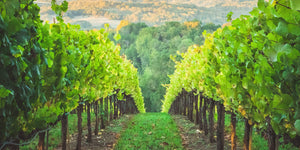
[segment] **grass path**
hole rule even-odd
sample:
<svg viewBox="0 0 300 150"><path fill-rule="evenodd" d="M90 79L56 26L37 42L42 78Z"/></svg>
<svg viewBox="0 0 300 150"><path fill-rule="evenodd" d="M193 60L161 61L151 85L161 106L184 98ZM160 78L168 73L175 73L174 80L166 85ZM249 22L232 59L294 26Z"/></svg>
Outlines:
<svg viewBox="0 0 300 150"><path fill-rule="evenodd" d="M128 128L122 133L120 138L115 148L117 150L126 150L141 149L145 150L162 149L168 149L166 150L172 149L172 150L176 149L178 150L183 149L182 142L178 129L174 121L170 115L165 113L146 113L144 114L138 114L132 118L128 124Z"/></svg>

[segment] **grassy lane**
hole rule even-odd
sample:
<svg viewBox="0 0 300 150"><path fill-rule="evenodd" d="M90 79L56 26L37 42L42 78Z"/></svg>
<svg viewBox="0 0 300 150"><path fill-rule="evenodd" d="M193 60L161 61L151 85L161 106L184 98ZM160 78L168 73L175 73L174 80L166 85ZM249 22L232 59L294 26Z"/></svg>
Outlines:
<svg viewBox="0 0 300 150"><path fill-rule="evenodd" d="M182 144L181 138L177 127L175 123L169 114L163 113L146 113L144 114L137 114L128 124L128 128L122 133L120 138L115 148L116 149L124 150L141 149L145 150L161 149L173 150L175 149L180 150L178 149L183 149Z"/></svg>

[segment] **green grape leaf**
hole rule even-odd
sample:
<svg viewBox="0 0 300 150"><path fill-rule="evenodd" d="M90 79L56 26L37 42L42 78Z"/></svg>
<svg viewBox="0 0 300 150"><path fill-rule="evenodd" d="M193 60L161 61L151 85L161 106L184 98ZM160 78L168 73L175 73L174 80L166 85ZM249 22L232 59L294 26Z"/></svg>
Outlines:
<svg viewBox="0 0 300 150"><path fill-rule="evenodd" d="M12 55L16 58L20 57L22 54L22 50L21 50L16 47L11 47L10 51Z"/></svg>
<svg viewBox="0 0 300 150"><path fill-rule="evenodd" d="M267 36L269 40L276 41L280 41L282 38L283 37L277 34L269 33Z"/></svg>
<svg viewBox="0 0 300 150"><path fill-rule="evenodd" d="M278 134L279 132L279 124L277 123L273 120L271 120L271 125L275 133Z"/></svg>
<svg viewBox="0 0 300 150"><path fill-rule="evenodd" d="M273 100L272 103L273 107L277 107L281 102L282 100L280 96L279 95L275 95Z"/></svg>
<svg viewBox="0 0 300 150"><path fill-rule="evenodd" d="M288 33L288 26L286 22L284 21L280 21L276 29L276 31L279 35L286 36Z"/></svg>
<svg viewBox="0 0 300 150"><path fill-rule="evenodd" d="M121 35L118 33L114 35L114 39L117 41L121 39Z"/></svg>
<svg viewBox="0 0 300 150"><path fill-rule="evenodd" d="M251 12L248 12L253 16L258 16L259 15L259 11L258 8L254 8Z"/></svg>
<svg viewBox="0 0 300 150"><path fill-rule="evenodd" d="M286 119L286 115L278 115L280 116L275 116L271 119L278 124L280 124L283 119Z"/></svg>
<svg viewBox="0 0 300 150"><path fill-rule="evenodd" d="M51 59L46 59L47 61L48 67L51 68L53 64L53 60Z"/></svg>
<svg viewBox="0 0 300 150"><path fill-rule="evenodd" d="M67 68L68 67L65 66L61 67L61 71L63 75L64 74L67 72Z"/></svg>
<svg viewBox="0 0 300 150"><path fill-rule="evenodd" d="M52 24L52 26L50 26L50 29L54 30L53 31L53 32L60 33L61 32L61 28L60 25L56 24Z"/></svg>
<svg viewBox="0 0 300 150"><path fill-rule="evenodd" d="M6 12L5 8L1 8L3 9L1 13L1 17L4 18L6 17Z"/></svg>
<svg viewBox="0 0 300 150"><path fill-rule="evenodd" d="M8 96L8 95L12 93L11 91L7 89L2 85L0 85L0 98L4 98Z"/></svg>
<svg viewBox="0 0 300 150"><path fill-rule="evenodd" d="M272 20L267 20L266 22L268 26L272 31L276 29L276 26Z"/></svg>
<svg viewBox="0 0 300 150"><path fill-rule="evenodd" d="M242 82L242 86L244 89L248 89L248 83L249 83L247 78L243 78Z"/></svg>
<svg viewBox="0 0 300 150"><path fill-rule="evenodd" d="M259 123L263 121L264 119L263 115L255 111L253 113L253 117L255 121Z"/></svg>
<svg viewBox="0 0 300 150"><path fill-rule="evenodd" d="M288 24L288 31L293 34L297 36L300 36L300 26L298 25L292 24Z"/></svg>
<svg viewBox="0 0 300 150"><path fill-rule="evenodd" d="M286 44L284 45L280 47L279 48L278 46L279 50L277 54L277 59L280 63L281 62L280 57L281 59L281 56L285 54L285 55L289 55L293 50L294 49L290 46L292 45Z"/></svg>
<svg viewBox="0 0 300 150"><path fill-rule="evenodd" d="M290 0L291 8L294 10L300 10L300 0Z"/></svg>
<svg viewBox="0 0 300 150"><path fill-rule="evenodd" d="M264 100L260 100L256 102L256 104L257 108L263 112L265 112L265 110L267 106L267 102Z"/></svg>
<svg viewBox="0 0 300 150"><path fill-rule="evenodd" d="M125 97L124 96L120 91L117 96L118 99L121 100Z"/></svg>
<svg viewBox="0 0 300 150"><path fill-rule="evenodd" d="M284 94L282 95L282 99L279 105L278 103L276 107L275 108L276 110L277 108L279 112L283 113L289 111L289 107L292 102L293 102L293 98L289 95L288 94Z"/></svg>
<svg viewBox="0 0 300 150"><path fill-rule="evenodd" d="M23 26L21 23L17 18L13 17L8 23L8 32L11 34L13 34L17 32L23 28L24 28L24 24Z"/></svg>

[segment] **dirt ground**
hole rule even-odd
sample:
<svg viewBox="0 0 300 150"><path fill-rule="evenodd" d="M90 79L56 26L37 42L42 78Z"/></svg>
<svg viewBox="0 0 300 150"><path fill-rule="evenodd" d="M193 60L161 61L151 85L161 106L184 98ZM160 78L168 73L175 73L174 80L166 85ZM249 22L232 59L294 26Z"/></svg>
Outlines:
<svg viewBox="0 0 300 150"><path fill-rule="evenodd" d="M217 149L217 145L215 141L215 143L211 143L210 144L208 135L206 136L203 131L199 131L198 126L199 125L196 125L192 122L188 120L186 116L178 115L172 115L172 117L176 123L180 131L180 134L182 139L182 143L185 149L188 150L211 150L215 150ZM229 150L231 149L230 136L225 134L225 150ZM239 150L243 150L241 149L243 148L238 146L237 149Z"/></svg>
<svg viewBox="0 0 300 150"><path fill-rule="evenodd" d="M102 130L99 131L98 135L94 135L94 128L92 128L92 143L88 143L86 142L87 138L87 132L88 134L87 127L83 129L81 150L112 150L120 136L120 134L125 128L126 130L126 123L134 116L132 115L125 115L120 117L122 118L120 119L114 120L110 122L106 129ZM70 150L74 150L76 149L77 139L77 133L69 136L69 140L67 142L67 149ZM61 150L61 145L60 145L55 149L57 150ZM94 127L94 123L92 123L92 127Z"/></svg>

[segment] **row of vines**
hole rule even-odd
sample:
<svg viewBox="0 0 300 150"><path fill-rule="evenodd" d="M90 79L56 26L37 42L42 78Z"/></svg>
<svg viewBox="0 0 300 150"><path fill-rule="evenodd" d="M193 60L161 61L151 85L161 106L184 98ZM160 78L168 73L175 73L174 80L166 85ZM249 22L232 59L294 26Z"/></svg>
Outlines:
<svg viewBox="0 0 300 150"><path fill-rule="evenodd" d="M217 104L218 114L217 133L218 149L224 149L224 138L219 136L224 136L224 113L229 112L232 116L231 126L233 131L231 135L232 143L232 149L236 149L236 140L235 130L236 116L242 116L245 120L244 149L251 149L251 131L253 127L268 133L269 149L278 149L278 136L288 135L293 138L300 135L300 43L300 7L299 3L293 0L270 0L268 3L263 0L258 0L258 7L253 9L250 13L252 15L243 15L233 21L229 13L228 18L229 23L212 34L202 33L205 37L205 43L201 46L191 46L186 54L182 54L183 60L180 62L176 62L176 69L174 74L170 75L171 81L169 85L166 85L167 89L162 108L163 112L171 112L184 115L186 107L182 108L179 106L188 105L187 109L196 105L197 116L196 121L201 124L200 129L204 128L205 133L212 132L212 127L207 127L206 110L210 109L208 117L213 115L213 110ZM189 103L193 101L187 101L186 95L199 96L200 98L195 98L194 105ZM211 141L215 138L210 135ZM199 119L202 115L201 123ZM208 132L207 128L211 128Z"/></svg>
<svg viewBox="0 0 300 150"><path fill-rule="evenodd" d="M145 112L143 99L137 76L137 70L125 56L120 56L120 47L114 44L108 37L108 26L104 29L92 31L81 31L80 26L74 25L66 24L62 18L63 13L67 11L69 4L65 1L58 5L55 0L52 0L52 8L57 15L57 23L52 24L41 22L39 14L39 8L34 2L34 0L2 0L0 4L0 76L0 148L18 149L20 145L26 144L39 133L41 144L38 149L43 149L43 144L45 133L54 125L61 121L62 125L62 137L63 149L66 149L66 135L68 127L68 114L75 110L78 115L78 132L82 131L81 124L81 118L82 108L84 104L88 107L88 117L89 119L90 105L93 104L96 111L97 118L107 118L109 112L105 105L110 104L110 112L114 111L116 118L119 114L139 112ZM121 37L117 34L114 39L118 40ZM80 149L80 142L76 149ZM101 125L97 125L96 130ZM100 101L100 107L97 105ZM89 136L91 132L89 128Z"/></svg>

